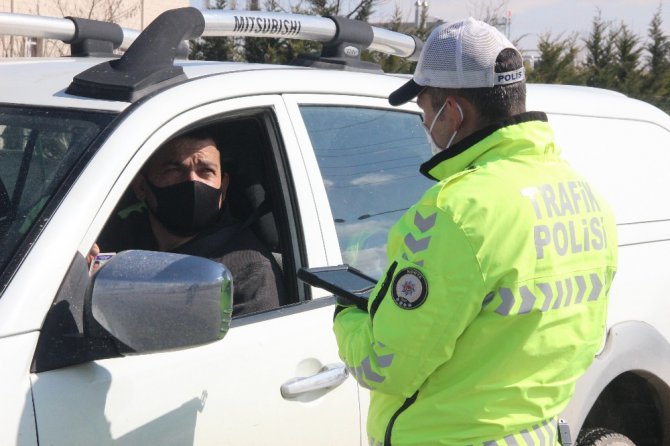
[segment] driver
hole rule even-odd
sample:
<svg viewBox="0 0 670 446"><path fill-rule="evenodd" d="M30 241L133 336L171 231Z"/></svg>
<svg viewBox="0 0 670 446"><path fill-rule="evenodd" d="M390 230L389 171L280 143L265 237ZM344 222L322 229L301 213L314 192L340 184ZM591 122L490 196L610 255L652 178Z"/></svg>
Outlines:
<svg viewBox="0 0 670 446"><path fill-rule="evenodd" d="M132 187L138 202L116 213L108 223L98 242L100 248L107 251L138 249L171 252L205 257L222 263L231 271L234 281L233 316L275 308L285 301L281 272L272 255L248 227L251 222L239 222L232 218L225 204L226 193L230 180L229 174L222 169L221 154L212 136L204 130L197 130L168 141L156 151L133 180ZM91 253L101 250L95 245Z"/></svg>

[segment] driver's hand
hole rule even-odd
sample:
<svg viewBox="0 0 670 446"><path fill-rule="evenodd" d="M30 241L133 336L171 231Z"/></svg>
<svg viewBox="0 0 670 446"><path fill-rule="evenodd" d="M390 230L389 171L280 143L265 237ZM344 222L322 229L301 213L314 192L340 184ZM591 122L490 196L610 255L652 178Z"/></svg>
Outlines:
<svg viewBox="0 0 670 446"><path fill-rule="evenodd" d="M95 242L89 251L89 252L86 258L87 264L90 268L90 266L92 262L99 253L100 255L100 250L97 244Z"/></svg>

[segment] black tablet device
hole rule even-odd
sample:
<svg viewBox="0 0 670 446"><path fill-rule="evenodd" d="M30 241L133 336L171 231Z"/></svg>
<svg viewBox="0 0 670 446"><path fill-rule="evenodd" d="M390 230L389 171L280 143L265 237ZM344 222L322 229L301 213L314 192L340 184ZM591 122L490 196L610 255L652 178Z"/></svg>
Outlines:
<svg viewBox="0 0 670 446"><path fill-rule="evenodd" d="M366 308L370 293L376 284L377 280L368 276L362 272L348 265L340 265L336 266L311 268L302 268L298 270L297 277L310 285L324 289L360 307L362 305Z"/></svg>

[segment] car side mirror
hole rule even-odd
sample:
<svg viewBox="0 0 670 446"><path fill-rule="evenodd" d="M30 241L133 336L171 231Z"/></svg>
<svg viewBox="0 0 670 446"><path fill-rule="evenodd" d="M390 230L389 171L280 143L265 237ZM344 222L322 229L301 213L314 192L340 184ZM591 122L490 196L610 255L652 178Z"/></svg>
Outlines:
<svg viewBox="0 0 670 446"><path fill-rule="evenodd" d="M232 296L233 286L231 273L221 264L204 258L172 253L132 250L117 254L96 272L92 278L84 301L84 333L87 338L113 339L122 353L145 353L201 345L221 339L228 330L232 313Z"/></svg>

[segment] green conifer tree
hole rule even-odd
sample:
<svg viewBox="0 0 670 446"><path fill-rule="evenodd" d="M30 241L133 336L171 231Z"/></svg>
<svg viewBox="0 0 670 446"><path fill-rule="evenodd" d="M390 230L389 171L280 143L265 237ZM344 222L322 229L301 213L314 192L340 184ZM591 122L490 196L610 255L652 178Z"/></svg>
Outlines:
<svg viewBox="0 0 670 446"><path fill-rule="evenodd" d="M606 88L613 86L614 82L614 74L610 64L613 58L614 46L614 35L610 29L610 24L602 20L601 10L597 10L597 14L592 21L592 28L588 37L584 40L586 53L586 62L584 66L585 80L586 85L590 86Z"/></svg>
<svg viewBox="0 0 670 446"><path fill-rule="evenodd" d="M528 82L545 83L570 84L582 84L582 79L576 61L579 50L577 43L577 35L575 34L563 39L559 36L554 39L549 32L548 34L541 35L538 44L538 49L540 53L539 60L532 69L528 70Z"/></svg>
<svg viewBox="0 0 670 446"><path fill-rule="evenodd" d="M191 42L189 58L196 60L216 60L221 61L234 60L235 53L234 49L235 45L234 39L226 37L204 37ZM215 5L210 9L225 9L227 5L227 0L216 0Z"/></svg>
<svg viewBox="0 0 670 446"><path fill-rule="evenodd" d="M626 24L622 23L614 39L614 57L613 61L614 77L614 83L611 87L626 94L633 96L638 95L641 89L641 85L640 81L641 77L640 63L642 48L639 43L640 39L630 29Z"/></svg>
<svg viewBox="0 0 670 446"><path fill-rule="evenodd" d="M667 112L670 112L670 39L664 33L662 27L661 7L659 6L650 23L648 31L649 42L644 47L647 53L645 60L645 70L643 78L643 88L641 94L641 98L653 103L662 108Z"/></svg>

